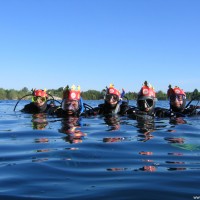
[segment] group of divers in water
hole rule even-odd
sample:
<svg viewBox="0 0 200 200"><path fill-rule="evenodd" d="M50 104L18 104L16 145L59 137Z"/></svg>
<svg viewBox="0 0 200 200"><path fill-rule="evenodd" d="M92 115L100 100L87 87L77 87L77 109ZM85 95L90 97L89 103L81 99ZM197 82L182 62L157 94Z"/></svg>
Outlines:
<svg viewBox="0 0 200 200"><path fill-rule="evenodd" d="M24 96L17 102L14 108L14 112L20 100L21 100L27 96L32 96L32 100L29 104L25 105L21 112L37 115L38 114L45 114L46 116L50 116L65 119L65 124L67 120L68 128L70 123L77 122L80 117L103 116L105 120L108 125L112 125L116 120L115 116L126 116L131 119L139 121L142 123L146 121L153 120L156 118L168 118L172 121L179 121L176 119L183 119L190 116L200 115L199 96L192 96L192 99L186 104L186 95L183 89L176 86L174 88L170 85L167 92L167 96L169 100L169 108L156 107L156 93L153 87L145 81L137 95L136 106L129 105L129 101L123 89L122 88L122 92L115 88L113 84L106 88L105 93L104 102L96 107L93 107L85 103L81 97L81 93L80 86L77 87L73 84L72 87L66 86L63 90L62 100L61 102L54 99L55 98L44 90L40 89L36 89L32 90L32 93ZM195 102L195 105L192 105L192 102Z"/></svg>

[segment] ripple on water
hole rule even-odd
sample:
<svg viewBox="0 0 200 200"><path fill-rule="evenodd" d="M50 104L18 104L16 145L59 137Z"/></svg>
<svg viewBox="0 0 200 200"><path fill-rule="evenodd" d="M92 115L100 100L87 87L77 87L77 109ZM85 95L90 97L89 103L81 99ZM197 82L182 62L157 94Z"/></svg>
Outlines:
<svg viewBox="0 0 200 200"><path fill-rule="evenodd" d="M155 124L146 124L142 126L135 121L124 117L120 118L120 123L116 126L106 123L103 117L82 118L80 126L76 127L77 132L70 131L63 132L62 124L60 119L48 118L46 120L44 126L32 126L32 115L23 115L20 113L12 113L11 108L14 104L12 101L8 104L8 112L4 107L1 113L0 130L0 175L1 179L0 184L0 198L15 199L92 199L159 199L163 199L163 195L167 199L193 199L193 196L199 195L200 161L199 162L200 151L199 132L200 128L198 118L187 118L185 124L171 124L168 119L159 120L155 120ZM39 123L43 121L35 120ZM97 101L92 104L96 105Z"/></svg>

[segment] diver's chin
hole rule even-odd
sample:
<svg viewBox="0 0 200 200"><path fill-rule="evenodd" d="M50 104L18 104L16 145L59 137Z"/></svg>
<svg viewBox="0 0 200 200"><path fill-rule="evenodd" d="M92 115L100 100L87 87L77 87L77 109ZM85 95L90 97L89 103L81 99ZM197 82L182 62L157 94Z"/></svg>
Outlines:
<svg viewBox="0 0 200 200"><path fill-rule="evenodd" d="M69 115L74 115L76 113L72 110L66 110L66 113Z"/></svg>
<svg viewBox="0 0 200 200"><path fill-rule="evenodd" d="M45 104L43 103L35 103L35 105L39 108L43 106Z"/></svg>
<svg viewBox="0 0 200 200"><path fill-rule="evenodd" d="M111 109L115 109L117 105L118 104L108 104L108 107Z"/></svg>
<svg viewBox="0 0 200 200"><path fill-rule="evenodd" d="M34 104L39 108L42 109L44 106L45 108L44 103L36 103L38 104Z"/></svg>

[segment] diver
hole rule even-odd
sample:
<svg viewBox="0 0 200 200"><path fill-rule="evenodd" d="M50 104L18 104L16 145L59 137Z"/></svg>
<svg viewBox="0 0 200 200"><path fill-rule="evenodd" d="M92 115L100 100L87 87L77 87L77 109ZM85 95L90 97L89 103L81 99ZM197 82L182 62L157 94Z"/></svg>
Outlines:
<svg viewBox="0 0 200 200"><path fill-rule="evenodd" d="M76 89L76 86L74 85L72 85L71 89L68 85L64 88L63 92L63 96L62 99L61 106L56 106L51 108L48 113L50 115L52 115L63 118L63 117L74 116L79 117L83 111L84 109L84 107L82 99L80 95L81 94L80 87L79 85Z"/></svg>
<svg viewBox="0 0 200 200"><path fill-rule="evenodd" d="M174 118L181 117L198 115L200 114L200 112L197 110L200 109L200 106L198 106L199 100L200 97L196 96L193 95L192 98L188 103L186 106L186 95L183 89L178 88L180 87L175 86L173 89L170 84L167 92L168 100L169 98L170 109L160 108L156 108L156 116L161 118L166 117L176 117ZM194 100L197 99L198 101L196 105L190 105L193 100Z"/></svg>
<svg viewBox="0 0 200 200"><path fill-rule="evenodd" d="M23 109L19 111L26 113L32 114L43 113L47 113L50 108L55 106L54 101L55 101L53 97L49 94L45 91L47 90L37 89L39 90L34 89L33 91L32 89L32 93L24 96L17 102L14 108L14 112L16 108L16 107L21 99L22 99L27 96L32 96L32 102L28 103L30 104L25 105ZM48 99L49 95L53 98L52 99ZM50 103L49 104L46 102L50 101Z"/></svg>
<svg viewBox="0 0 200 200"><path fill-rule="evenodd" d="M126 101L122 101L125 96L125 92L123 89L121 94L120 95L120 91L115 88L113 84L110 84L109 88L106 87L104 100L104 103L98 105L98 107L92 108L93 107L87 109L84 114L87 116L94 115L110 115L116 114L125 115L129 107L128 106L128 100Z"/></svg>
<svg viewBox="0 0 200 200"><path fill-rule="evenodd" d="M156 103L157 100L155 91L153 87L152 87L146 80L143 85L138 94L137 99L137 107L130 107L127 112L127 113L129 117L137 120L138 118L140 121L140 117L142 119L147 118L145 119L150 119L154 118L155 115L154 111Z"/></svg>

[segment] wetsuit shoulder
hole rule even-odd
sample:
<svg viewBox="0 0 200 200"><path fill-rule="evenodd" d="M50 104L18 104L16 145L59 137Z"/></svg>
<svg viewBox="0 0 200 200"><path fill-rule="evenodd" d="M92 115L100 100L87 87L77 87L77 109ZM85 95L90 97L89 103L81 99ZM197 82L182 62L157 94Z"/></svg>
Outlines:
<svg viewBox="0 0 200 200"><path fill-rule="evenodd" d="M48 110L48 114L51 115L56 115L62 111L60 110L62 110L60 106L52 106L54 107L51 106Z"/></svg>
<svg viewBox="0 0 200 200"><path fill-rule="evenodd" d="M189 107L184 109L184 111L182 113L189 116L197 115L198 114L199 116L199 113L197 109L199 107L197 107L193 105L192 105Z"/></svg>
<svg viewBox="0 0 200 200"><path fill-rule="evenodd" d="M106 108L106 107L104 103L100 104L99 103L98 107L94 108L95 111L99 114L103 114L105 112Z"/></svg>
<svg viewBox="0 0 200 200"><path fill-rule="evenodd" d="M24 107L21 111L21 112L30 113L34 113L38 111L36 106L35 106L33 102L32 102L28 104L24 106Z"/></svg>
<svg viewBox="0 0 200 200"><path fill-rule="evenodd" d="M122 102L120 106L119 113L120 115L124 115L128 113L126 112L130 109L130 105L129 107L128 102Z"/></svg>
<svg viewBox="0 0 200 200"><path fill-rule="evenodd" d="M129 106L128 110L126 111L128 115L134 114L136 112L137 108L138 107L133 106Z"/></svg>
<svg viewBox="0 0 200 200"><path fill-rule="evenodd" d="M156 107L154 111L156 117L163 118L170 117L170 110L165 108L157 107Z"/></svg>

